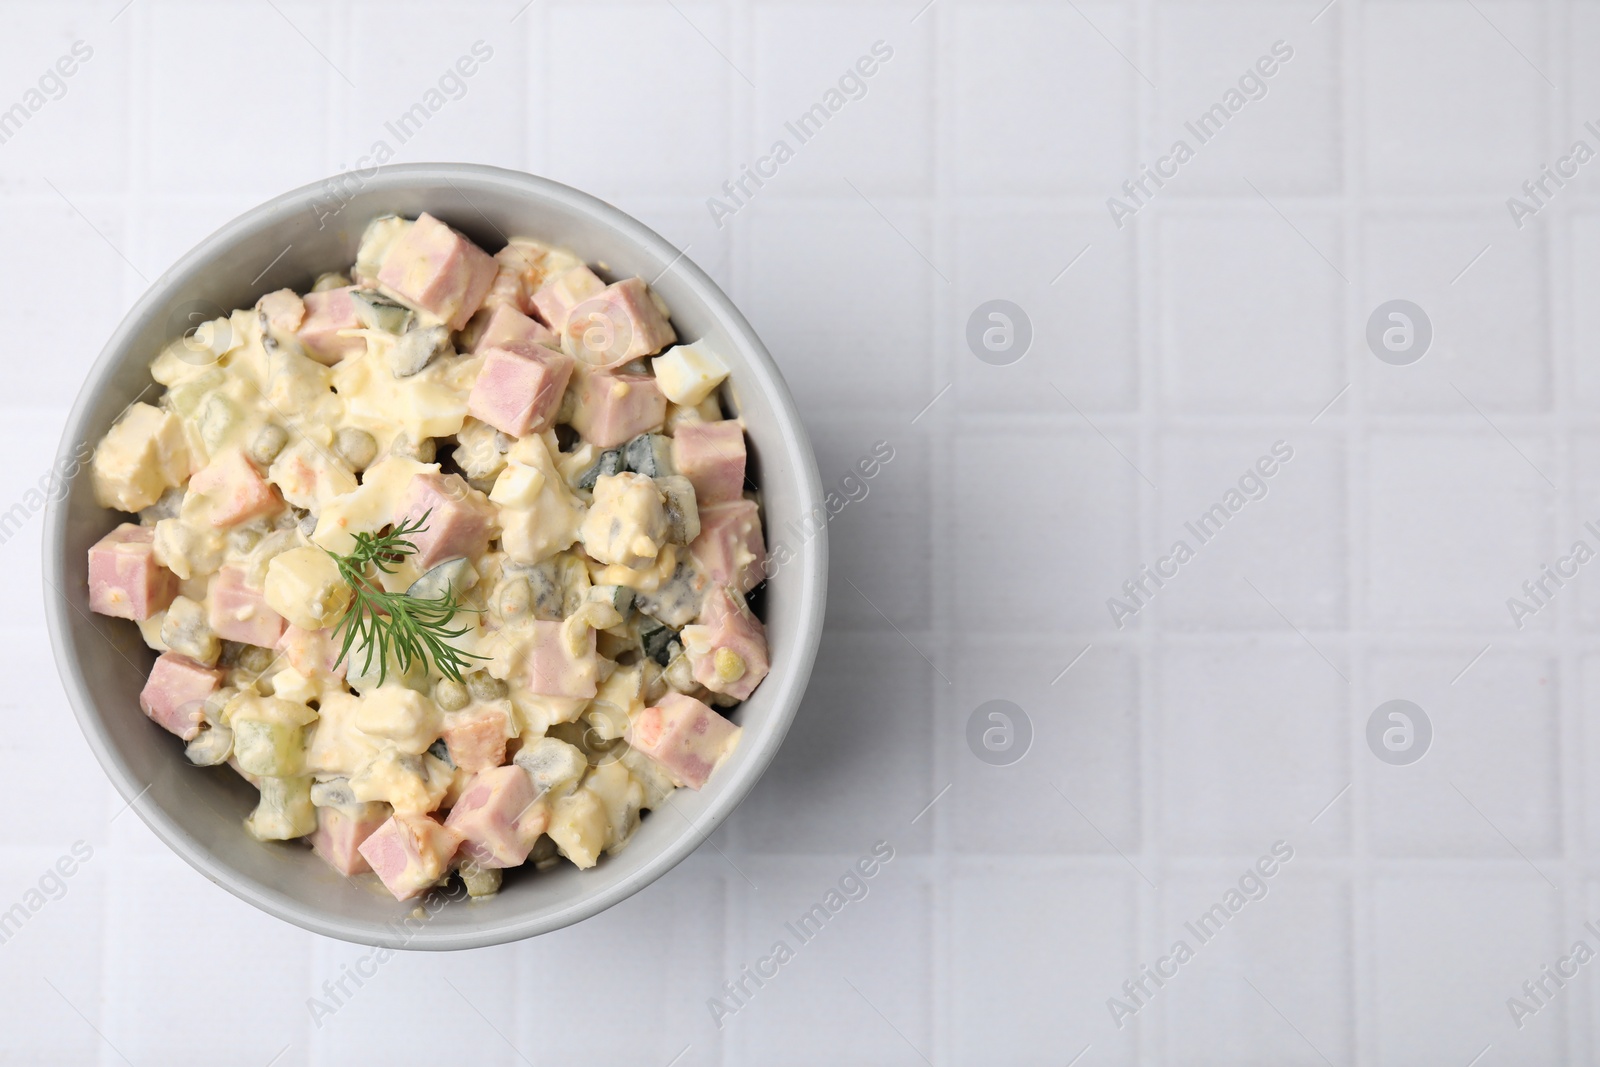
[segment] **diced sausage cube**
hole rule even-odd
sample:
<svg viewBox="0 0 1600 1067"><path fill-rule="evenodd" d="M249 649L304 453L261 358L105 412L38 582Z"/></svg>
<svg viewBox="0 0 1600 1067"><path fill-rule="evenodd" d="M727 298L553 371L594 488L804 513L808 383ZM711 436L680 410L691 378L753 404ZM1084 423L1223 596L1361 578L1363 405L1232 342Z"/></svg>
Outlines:
<svg viewBox="0 0 1600 1067"><path fill-rule="evenodd" d="M660 426L666 417L666 399L651 375L605 372L578 367L579 386L571 424L585 440L603 449L618 447L640 434Z"/></svg>
<svg viewBox="0 0 1600 1067"><path fill-rule="evenodd" d="M308 355L326 365L334 365L348 357L360 355L366 351L365 337L344 333L364 328L356 304L351 295L356 287L350 286L308 293L303 297L305 316L298 330L298 338Z"/></svg>
<svg viewBox="0 0 1600 1067"><path fill-rule="evenodd" d="M572 354L587 365L599 368L613 367L658 352L677 338L669 321L655 302L645 282L636 277L614 283L570 309L563 331Z"/></svg>
<svg viewBox="0 0 1600 1067"><path fill-rule="evenodd" d="M550 427L559 408L573 369L573 359L562 352L523 342L511 342L512 347L490 347L483 350L484 360L469 396L468 411L475 418L515 437L544 432Z"/></svg>
<svg viewBox="0 0 1600 1067"><path fill-rule="evenodd" d="M124 523L109 533L90 549L88 555L88 578L91 609L100 614L142 622L166 609L177 594L178 578L155 560L153 544L154 534L153 528Z"/></svg>
<svg viewBox="0 0 1600 1067"><path fill-rule="evenodd" d="M205 700L221 686L222 670L207 668L176 653L166 652L158 658L140 695L139 702L144 713L161 726L186 741L192 740L201 730Z"/></svg>
<svg viewBox="0 0 1600 1067"><path fill-rule="evenodd" d="M495 260L465 237L427 213L423 213L409 230L388 250L378 274L379 282L410 303L434 315L452 330L460 330L478 309L495 278L498 268Z"/></svg>
<svg viewBox="0 0 1600 1067"><path fill-rule="evenodd" d="M548 326L557 333L564 332L570 312L578 305L601 292L606 286L588 267L579 265L548 282L532 295L533 307Z"/></svg>
<svg viewBox="0 0 1600 1067"><path fill-rule="evenodd" d="M477 772L500 766L506 762L506 750L508 718L505 712L496 708L483 708L447 722L442 731L452 762L458 767L469 772Z"/></svg>
<svg viewBox="0 0 1600 1067"><path fill-rule="evenodd" d="M627 738L629 744L650 758L678 783L697 790L702 788L714 770L736 748L742 730L700 701L681 693L669 692L658 705L644 709L631 724Z"/></svg>
<svg viewBox="0 0 1600 1067"><path fill-rule="evenodd" d="M424 571L447 559L482 556L491 537L495 510L484 494L472 488L459 475L425 472L414 476L396 513L395 524L421 519L426 514L425 529L412 534L408 538L416 547L415 564Z"/></svg>
<svg viewBox="0 0 1600 1067"><path fill-rule="evenodd" d="M754 588L764 577L766 555L758 508L754 501L740 499L700 509L701 531L690 547L691 554L702 572L713 586L727 586L744 595Z"/></svg>
<svg viewBox="0 0 1600 1067"><path fill-rule="evenodd" d="M268 648L275 647L284 633L287 621L266 603L263 591L248 585L245 568L235 565L224 565L212 580L208 590L210 627L222 639Z"/></svg>
<svg viewBox="0 0 1600 1067"><path fill-rule="evenodd" d="M96 502L102 506L132 513L153 505L168 488L181 485L191 472L191 459L181 420L171 413L144 403L134 403L108 432L96 449L91 462L92 481Z"/></svg>
<svg viewBox="0 0 1600 1067"><path fill-rule="evenodd" d="M340 807L320 807L316 808L317 828L309 839L315 853L342 875L351 876L371 871L372 867L358 849L386 820L388 810L383 804L371 803Z"/></svg>
<svg viewBox="0 0 1600 1067"><path fill-rule="evenodd" d="M504 347L513 342L543 346L552 349L559 349L559 339L543 325L512 306L501 304L488 313L488 320L470 351L477 354L491 348Z"/></svg>
<svg viewBox="0 0 1600 1067"><path fill-rule="evenodd" d="M769 654L764 627L744 603L725 588L712 590L697 623L682 628L681 637L695 679L711 691L742 700L748 698L770 669Z"/></svg>
<svg viewBox="0 0 1600 1067"><path fill-rule="evenodd" d="M521 865L550 820L548 806L536 800L530 777L517 765L507 765L478 772L470 781L450 812L444 825L462 836L462 852L481 867L504 868Z"/></svg>
<svg viewBox="0 0 1600 1067"><path fill-rule="evenodd" d="M242 451L236 449L222 454L195 474L188 484L189 497L204 497L209 506L205 513L213 527L229 527L277 511L282 507L282 501L273 487L267 483Z"/></svg>
<svg viewBox="0 0 1600 1067"><path fill-rule="evenodd" d="M417 896L438 881L444 874L461 840L458 833L424 814L395 813L361 843L357 849L397 900L405 900Z"/></svg>
<svg viewBox="0 0 1600 1067"><path fill-rule="evenodd" d="M678 473L688 478L694 487L697 500L702 506L739 499L743 493L747 454L742 424L735 419L711 422L686 422L679 426L672 440L673 463Z"/></svg>
<svg viewBox="0 0 1600 1067"><path fill-rule="evenodd" d="M575 698L592 698L596 695L598 669L595 631L591 628L575 624L570 632L564 632L563 622L536 620L529 624L532 636L527 647L525 685L530 692L538 695ZM576 638L577 648L569 642L569 636Z"/></svg>

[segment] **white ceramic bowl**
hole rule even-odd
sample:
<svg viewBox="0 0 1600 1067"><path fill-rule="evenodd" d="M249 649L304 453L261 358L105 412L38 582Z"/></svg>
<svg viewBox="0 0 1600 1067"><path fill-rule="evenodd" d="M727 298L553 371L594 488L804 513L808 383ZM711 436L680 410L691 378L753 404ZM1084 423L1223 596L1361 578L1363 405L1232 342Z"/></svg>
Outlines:
<svg viewBox="0 0 1600 1067"><path fill-rule="evenodd" d="M147 368L155 353L189 324L253 303L264 292L287 286L304 292L319 272L349 267L365 222L377 214L431 212L493 251L510 235L534 236L569 248L613 277L642 276L666 299L680 337L708 339L733 368L724 401L746 420L753 479L761 488L769 548L782 539L794 555L770 577L764 603L773 670L735 717L745 730L740 747L702 791L679 790L662 809L649 814L628 848L585 872L566 864L548 872L512 872L501 893L485 900L451 902L420 922L400 923L418 907L333 872L300 843L260 844L242 826L256 792L228 768L196 768L184 760L181 743L140 713L137 697L154 657L131 624L88 612L85 552L124 517L96 506L85 470L47 510L44 546L46 612L58 668L84 734L118 791L166 844L212 881L269 913L318 933L359 943L425 949L471 948L516 940L562 927L594 915L639 890L688 856L737 805L772 761L801 700L820 638L826 587L826 529L804 542L797 533L822 499L814 456L781 373L747 322L723 292L678 249L615 207L558 183L514 171L465 164L416 164L379 168L291 191L248 212L205 239L149 288L120 324L91 371L68 420L58 457L65 472L82 446L96 443L122 411L152 385Z"/></svg>

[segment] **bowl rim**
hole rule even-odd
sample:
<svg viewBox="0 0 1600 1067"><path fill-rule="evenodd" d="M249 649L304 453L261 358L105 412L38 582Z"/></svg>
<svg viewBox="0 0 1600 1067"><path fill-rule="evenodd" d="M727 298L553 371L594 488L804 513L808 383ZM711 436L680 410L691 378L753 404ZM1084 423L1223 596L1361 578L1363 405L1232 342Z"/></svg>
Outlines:
<svg viewBox="0 0 1600 1067"><path fill-rule="evenodd" d="M396 934L397 923L333 918L271 887L244 878L184 830L165 810L138 802L151 785L140 782L99 727L94 702L71 651L70 614L77 610L64 597L66 494L48 494L43 527L43 571L46 624L58 673L88 745L127 807L132 807L161 841L207 879L263 911L311 932L353 943L391 949L457 950L508 943L560 929L602 912L654 882L692 854L740 804L772 762L795 717L820 645L826 599L827 531L825 523L800 555L796 651L781 675L764 680L763 687L775 685L773 726L752 758L741 764L706 808L639 869L606 889L550 912L455 930L438 930L432 923L410 933ZM533 195L593 219L676 272L719 321L755 371L750 380L770 400L803 503L823 500L814 452L792 396L774 360L738 307L686 254L637 219L593 195L545 177L490 165L454 162L388 164L336 175L282 193L240 214L204 238L153 281L127 311L87 373L66 421L56 458L62 464L85 436L84 423L114 369L129 357L133 336L148 318L179 296L193 273L245 236L308 206L346 178L363 186L472 183Z"/></svg>

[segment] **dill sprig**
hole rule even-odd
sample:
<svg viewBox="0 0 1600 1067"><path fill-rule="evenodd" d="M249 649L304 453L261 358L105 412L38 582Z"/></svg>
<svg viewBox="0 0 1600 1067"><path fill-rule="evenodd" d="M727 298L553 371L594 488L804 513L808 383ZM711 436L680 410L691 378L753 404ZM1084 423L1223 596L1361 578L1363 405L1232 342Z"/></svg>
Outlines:
<svg viewBox="0 0 1600 1067"><path fill-rule="evenodd" d="M408 671L414 661L432 661L440 673L458 682L470 660L485 658L456 648L447 640L465 635L471 627L452 628L448 626L458 611L476 611L460 606L453 586L436 598L423 598L384 590L372 570L392 575L405 558L418 550L409 537L425 530L431 510L415 520L406 520L383 534L357 533L355 549L345 555L329 552L353 594L350 606L333 633L345 632L342 647L334 666L344 661L358 642L367 648L362 674L368 674L376 655L380 669L379 685L386 680L390 652L401 672Z"/></svg>

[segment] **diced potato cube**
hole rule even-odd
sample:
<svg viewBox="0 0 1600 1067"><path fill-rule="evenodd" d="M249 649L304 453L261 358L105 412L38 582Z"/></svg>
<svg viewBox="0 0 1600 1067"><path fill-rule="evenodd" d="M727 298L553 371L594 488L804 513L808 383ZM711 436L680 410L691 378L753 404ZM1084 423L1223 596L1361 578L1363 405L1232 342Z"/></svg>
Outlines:
<svg viewBox="0 0 1600 1067"><path fill-rule="evenodd" d="M546 832L565 856L581 869L594 866L606 842L606 836L609 825L605 806L597 795L586 787L555 801L550 823Z"/></svg>
<svg viewBox="0 0 1600 1067"><path fill-rule="evenodd" d="M246 830L258 840L290 840L314 833L317 828L316 812L310 801L309 791L312 780L309 776L282 777L268 776L261 779L259 785L261 793L258 805L246 822Z"/></svg>
<svg viewBox="0 0 1600 1067"><path fill-rule="evenodd" d="M274 557L268 565L264 593L267 604L294 625L306 630L316 630L337 624L354 594L341 576L336 562L323 549L307 546L290 550Z"/></svg>
<svg viewBox="0 0 1600 1067"><path fill-rule="evenodd" d="M96 450L92 462L93 485L97 504L131 513L153 505L167 488L182 485L191 473L191 462L181 421L173 414L144 403L135 403L109 431Z"/></svg>

